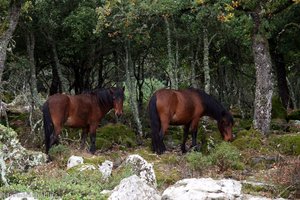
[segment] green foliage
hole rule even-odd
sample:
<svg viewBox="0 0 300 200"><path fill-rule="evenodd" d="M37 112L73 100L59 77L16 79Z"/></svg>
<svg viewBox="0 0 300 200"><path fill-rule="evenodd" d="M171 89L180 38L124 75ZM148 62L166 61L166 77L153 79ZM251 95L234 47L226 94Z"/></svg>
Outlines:
<svg viewBox="0 0 300 200"><path fill-rule="evenodd" d="M96 148L103 151L110 149L114 145L116 144L123 148L134 147L136 146L136 136L134 132L129 128L125 125L121 124L109 124L97 129Z"/></svg>
<svg viewBox="0 0 300 200"><path fill-rule="evenodd" d="M274 135L269 137L269 143L271 147L272 147L278 151L283 154L290 155L300 155L300 136L299 134L296 134L292 135Z"/></svg>
<svg viewBox="0 0 300 200"><path fill-rule="evenodd" d="M212 162L209 156L206 156L204 155L200 152L192 151L186 155L187 165L193 170L202 172L204 170L212 165Z"/></svg>
<svg viewBox="0 0 300 200"><path fill-rule="evenodd" d="M241 161L241 157L240 152L236 147L226 142L223 142L216 146L216 147L214 151L210 155L212 163L213 164L218 166L220 171L225 171L229 169L239 169L239 170L243 169L244 165Z"/></svg>
<svg viewBox="0 0 300 200"><path fill-rule="evenodd" d="M286 119L287 115L286 110L283 106L278 96L273 96L272 101L272 116L273 120L275 118Z"/></svg>
<svg viewBox="0 0 300 200"><path fill-rule="evenodd" d="M169 170L161 169L155 169L157 182L157 187L160 188L164 185L169 185L173 184L181 178L180 173L176 168L174 168Z"/></svg>
<svg viewBox="0 0 300 200"><path fill-rule="evenodd" d="M292 111L292 112L288 114L287 119L290 120L300 120L300 110L296 110Z"/></svg>
<svg viewBox="0 0 300 200"><path fill-rule="evenodd" d="M244 168L244 164L241 161L240 151L234 146L226 142L223 142L216 144L216 146L211 152L209 155L203 155L202 153L198 152L193 152L189 153L186 157L188 165L191 169L202 172L204 170L209 167L213 166L217 166L219 170L219 171L223 172L229 169L235 169L240 170Z"/></svg>
<svg viewBox="0 0 300 200"><path fill-rule="evenodd" d="M56 162L62 167L64 167L66 164L68 159L71 155L71 152L69 147L61 144L59 144L51 147L49 151L49 155L52 160Z"/></svg>
<svg viewBox="0 0 300 200"><path fill-rule="evenodd" d="M262 142L262 135L257 131L253 129L249 129L251 130L243 130L239 132L238 131L237 138L231 143L240 150L244 150L248 149L259 150L261 149L263 145Z"/></svg>
<svg viewBox="0 0 300 200"><path fill-rule="evenodd" d="M123 167L115 171L112 176L106 181L102 180L102 174L97 170L88 170L80 172L79 171L72 173L67 173L61 170L56 171L54 175L52 170L43 174L34 172L21 173L17 173L13 174L9 177L10 181L10 185L7 187L0 187L0 198L3 199L8 196L14 193L21 192L31 192L36 195L38 199L56 199L60 198L65 199L107 199L107 197L99 193L105 189L110 190L117 186L121 180L133 174L131 170L127 167Z"/></svg>

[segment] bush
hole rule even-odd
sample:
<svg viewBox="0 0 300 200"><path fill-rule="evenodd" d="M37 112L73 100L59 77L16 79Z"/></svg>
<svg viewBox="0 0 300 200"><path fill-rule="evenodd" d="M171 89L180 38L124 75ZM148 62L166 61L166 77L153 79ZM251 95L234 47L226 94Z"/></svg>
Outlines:
<svg viewBox="0 0 300 200"><path fill-rule="evenodd" d="M193 170L199 171L201 172L208 167L212 165L212 163L209 156L205 156L200 152L192 151L186 155L187 165Z"/></svg>
<svg viewBox="0 0 300 200"><path fill-rule="evenodd" d="M50 148L49 152L49 156L52 160L58 163L60 167L65 167L68 160L71 155L71 151L67 146L60 144L59 145L55 145Z"/></svg>
<svg viewBox="0 0 300 200"><path fill-rule="evenodd" d="M280 153L290 155L300 155L300 135L298 134L295 134L291 135L273 136L269 138L269 143L272 147L280 152Z"/></svg>
<svg viewBox="0 0 300 200"><path fill-rule="evenodd" d="M226 142L223 142L218 145L210 155L212 164L214 164L218 166L220 171L225 171L230 168L237 169L243 169L244 165L241 161L240 153L238 149L234 146Z"/></svg>
<svg viewBox="0 0 300 200"><path fill-rule="evenodd" d="M240 131L237 135L237 138L231 143L240 150L252 149L257 150L261 150L259 149L263 146L262 141L262 135L257 131L253 129L249 129L251 130L244 130Z"/></svg>
<svg viewBox="0 0 300 200"><path fill-rule="evenodd" d="M121 180L133 174L131 170L127 167L123 167L118 169L107 181L102 180L102 174L97 170L89 170L78 172L74 171L74 173L68 173L62 170L59 170L54 173L53 171L47 171L42 174L39 172L32 172L23 173L25 172L16 173L9 177L11 181L9 187L0 187L0 199L4 199L12 194L20 192L26 192L33 193L37 199L43 199L99 199L99 200L108 198L99 192L106 190L110 190L119 184Z"/></svg>
<svg viewBox="0 0 300 200"><path fill-rule="evenodd" d="M241 162L241 158L239 150L234 146L229 143L225 142L222 142L217 144L215 148L212 150L210 154L206 156L199 152L193 152L189 153L186 157L188 165L192 170L194 170L202 172L202 171L210 166L216 165L219 169L222 172L227 170L231 168L239 170L244 168L244 164Z"/></svg>
<svg viewBox="0 0 300 200"><path fill-rule="evenodd" d="M136 136L133 130L122 124L109 124L107 125L102 127L97 130L96 148L103 151L107 150L113 147L113 145L118 145L122 147L123 148L131 147L135 147L136 145Z"/></svg>

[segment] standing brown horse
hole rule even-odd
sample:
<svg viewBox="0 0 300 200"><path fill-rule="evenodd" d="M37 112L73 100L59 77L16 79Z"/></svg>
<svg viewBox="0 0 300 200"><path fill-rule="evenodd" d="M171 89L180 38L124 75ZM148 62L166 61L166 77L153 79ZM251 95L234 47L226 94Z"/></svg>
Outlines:
<svg viewBox="0 0 300 200"><path fill-rule="evenodd" d="M198 125L200 118L204 116L208 116L217 120L219 130L224 140L229 141L233 140L232 130L233 122L233 116L227 111L224 108L217 100L203 91L197 89L189 88L190 89L179 90L165 89L161 89L155 92L151 98L149 104L149 109L152 133L152 147L154 152L161 155L166 149L165 145L163 142L163 138L170 124L173 125L184 125L184 135L181 147L182 152L185 154L186 150L185 144L187 140L189 131L192 133L192 147L197 145L196 144Z"/></svg>
<svg viewBox="0 0 300 200"><path fill-rule="evenodd" d="M116 117L119 117L123 112L124 88L110 88L108 89L98 89L90 92L86 92L82 94L76 95L57 94L50 96L43 106L43 114L45 137L46 153L48 153L52 145L58 142L58 136L61 132L63 125L75 128L82 128L82 135L81 148L84 148L88 131L90 134L91 143L90 152L95 154L96 148L95 144L96 136L96 129L101 119L114 107Z"/></svg>

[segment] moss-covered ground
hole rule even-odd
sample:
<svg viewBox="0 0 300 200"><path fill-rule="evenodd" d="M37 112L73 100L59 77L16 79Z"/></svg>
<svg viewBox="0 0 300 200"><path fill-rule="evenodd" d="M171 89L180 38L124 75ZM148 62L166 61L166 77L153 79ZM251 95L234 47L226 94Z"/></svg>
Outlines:
<svg viewBox="0 0 300 200"><path fill-rule="evenodd" d="M98 128L96 142L97 150L94 156L88 152L89 137L85 149L80 150L80 130L74 129L65 129L60 139L60 144L52 148L50 152L52 161L44 165L23 172L8 175L9 183L8 187L0 185L0 200L14 193L27 191L33 193L41 199L57 199L61 197L65 199L107 199L105 195L100 194L101 190L112 189L119 183L121 179L132 174L130 170L121 165L129 154L138 154L154 165L157 180L158 190L162 191L167 187L184 178L210 177L215 178L229 178L265 183L261 185L244 184L243 191L247 193L269 197L299 198L300 193L300 139L299 130L288 132L285 125L283 130L277 130L265 136L254 130L251 125L251 120L243 120L237 119L233 131L237 138L231 143L223 142L215 122L208 120L199 126L198 143L201 143L201 135L205 133L206 143L200 147L201 151L189 151L185 154L181 153L180 146L183 132L181 127L171 127L164 140L168 151L162 155L156 155L151 150L151 141L149 135L144 136L142 144L138 145L134 130L128 126L120 123L116 124L108 123ZM105 181L101 179L101 175L98 170L81 172L66 169L67 160L70 155L82 156L85 163L91 164L96 167L106 160L114 161L114 167L112 177ZM45 150L43 145L37 144L35 149ZM188 139L187 148L191 146L191 138ZM27 130L20 127L15 127L19 130ZM24 138L20 131L20 138Z"/></svg>

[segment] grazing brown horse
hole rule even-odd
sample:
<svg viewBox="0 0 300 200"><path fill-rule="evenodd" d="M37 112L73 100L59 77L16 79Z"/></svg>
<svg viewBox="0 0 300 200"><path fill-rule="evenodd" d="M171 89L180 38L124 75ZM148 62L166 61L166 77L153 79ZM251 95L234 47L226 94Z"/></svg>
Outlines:
<svg viewBox="0 0 300 200"><path fill-rule="evenodd" d="M200 118L204 116L208 116L217 120L219 130L224 140L229 141L233 140L232 130L233 122L233 116L227 111L224 108L217 100L203 91L198 89L188 88L190 89L179 90L165 89L161 89L155 92L151 98L149 104L149 110L152 133L152 150L158 154L162 154L166 149L163 138L170 124L173 125L184 125L184 135L181 147L182 152L185 153L186 149L185 144L187 140L189 131L192 133L192 147L197 145L196 144L198 125Z"/></svg>
<svg viewBox="0 0 300 200"><path fill-rule="evenodd" d="M75 128L82 128L82 135L81 148L84 148L88 131L90 134L91 143L90 152L95 154L96 148L95 144L96 136L96 129L101 119L114 107L116 117L119 117L123 112L124 88L110 88L108 89L97 89L93 91L77 95L56 94L49 97L43 106L43 114L45 137L46 153L48 153L52 145L58 142L58 136L61 132L63 125Z"/></svg>

